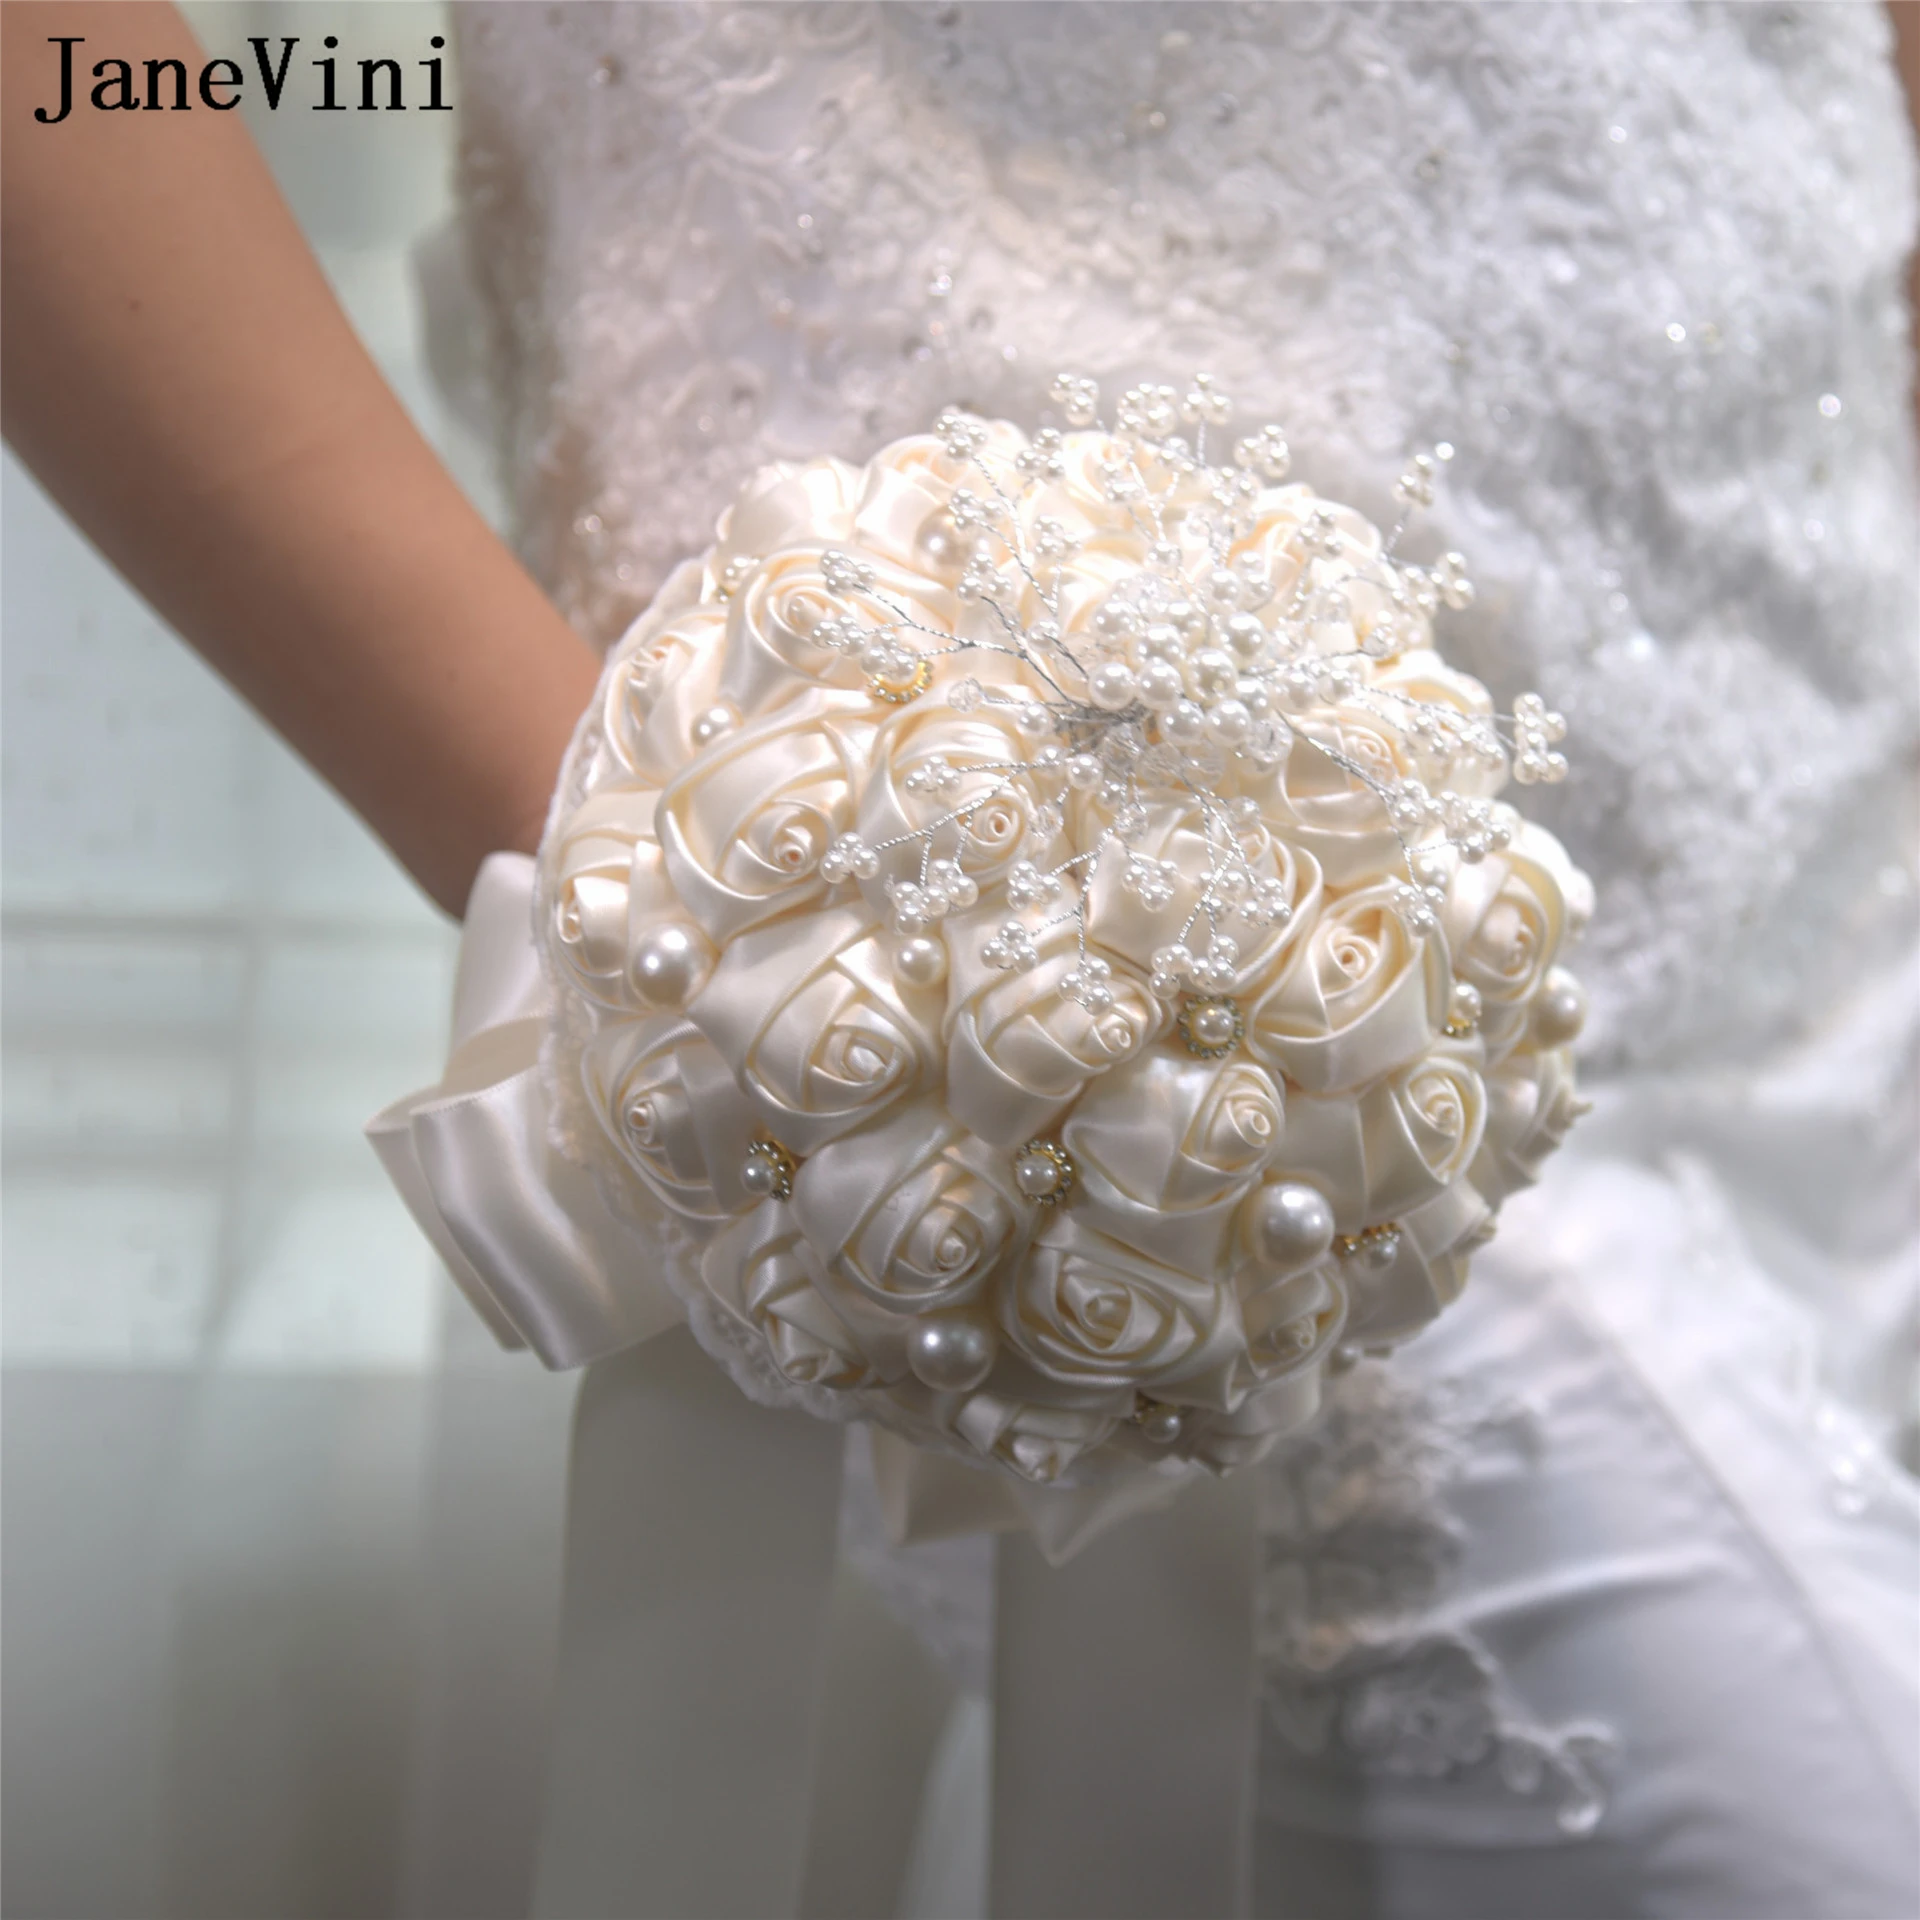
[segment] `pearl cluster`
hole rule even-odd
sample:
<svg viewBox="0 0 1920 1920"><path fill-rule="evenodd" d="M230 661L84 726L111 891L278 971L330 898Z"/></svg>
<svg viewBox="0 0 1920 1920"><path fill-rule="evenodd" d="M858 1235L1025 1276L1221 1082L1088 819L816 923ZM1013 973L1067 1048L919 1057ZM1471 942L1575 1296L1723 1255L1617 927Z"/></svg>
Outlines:
<svg viewBox="0 0 1920 1920"><path fill-rule="evenodd" d="M1003 879L1009 909L1047 908L1071 888L1066 917L1078 923L1082 962L1060 989L1071 1000L1102 991L1085 960L1086 903L1103 859L1123 859L1122 886L1150 912L1164 908L1192 881L1197 903L1153 970L1155 994L1224 993L1233 978L1232 922L1262 932L1289 915L1285 886L1250 869L1237 836L1260 821L1259 803L1233 787L1269 776L1296 750L1321 755L1379 801L1407 868L1394 907L1414 938L1436 935L1450 867L1479 861L1511 844L1519 816L1483 791L1509 774L1526 784L1564 778L1564 721L1532 693L1515 701L1509 746L1493 718L1372 684L1371 668L1421 644L1437 610L1467 608L1475 591L1457 552L1422 566L1397 553L1411 515L1432 503L1445 445L1413 457L1393 489L1403 516L1382 544L1324 505L1306 513L1279 563L1243 547L1264 494L1289 474L1292 454L1280 427L1269 423L1233 442L1227 464L1208 465L1207 435L1230 419L1230 402L1204 373L1187 386L1136 385L1117 397L1112 434L1095 462L1100 492L1130 523L1144 562L1110 581L1089 616L1067 604L1081 544L1059 520L1018 510L1029 493L1060 478L1074 449L1058 429L1042 429L1008 459L995 459L987 424L953 408L939 416L933 435L970 478L950 492L942 550L959 565L955 596L990 619L985 637L955 638L877 600L889 617L826 615L810 637L858 659L876 699L904 705L933 686L935 659L975 649L1014 656L1047 691L1043 696L957 679L946 699L961 714L1002 707L1037 744L1030 757L990 769L996 784L913 834L873 844L842 834L819 866L829 883L868 878L903 840L922 845L919 881L888 884L893 930L919 938L975 896L963 866L974 819L1019 781L1053 795L1035 810L1038 838L1059 831L1065 806L1084 796L1111 816L1093 844L1048 868L1022 858ZM1346 705L1393 732L1441 779L1384 772L1353 756L1325 727L1299 732L1296 720ZM1150 801L1172 795L1198 801L1207 824L1203 871L1137 849ZM1017 972L1038 964L1040 949L1025 921L1010 920L982 946L988 965ZM1084 375L1061 374L1049 394L1070 429L1098 426L1100 388ZM875 606L874 567L833 549L820 562L828 592ZM958 769L935 759L908 776L909 791L949 799L963 783ZM933 853L943 830L954 836L949 858Z"/></svg>

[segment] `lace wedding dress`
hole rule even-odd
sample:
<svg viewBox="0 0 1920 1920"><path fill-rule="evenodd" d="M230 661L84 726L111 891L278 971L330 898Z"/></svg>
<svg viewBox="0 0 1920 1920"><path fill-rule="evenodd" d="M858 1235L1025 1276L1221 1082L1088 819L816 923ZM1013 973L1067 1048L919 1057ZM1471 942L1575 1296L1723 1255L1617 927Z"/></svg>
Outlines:
<svg viewBox="0 0 1920 1920"><path fill-rule="evenodd" d="M1182 1736L1151 1719L1147 1553L1191 1554L1206 1515L1126 1527L1056 1575L1000 1549L993 1903L999 1913L1664 1914L1869 1920L1920 1910L1915 1498L1913 1463L1915 491L1903 261L1914 230L1913 158L1878 7L1033 5L476 7L460 23L470 257L487 305L510 495L528 560L578 626L608 644L757 465L830 451L857 460L956 401L1033 422L1059 368L1120 380L1213 372L1245 421L1283 422L1302 478L1373 509L1411 446L1454 443L1433 537L1467 552L1482 592L1449 644L1499 694L1536 684L1571 720L1575 773L1546 816L1599 886L1599 914L1576 962L1594 997L1585 1061L1599 1107L1477 1265L1466 1300L1404 1353L1344 1375L1325 1417L1234 1495L1257 1554L1256 1755L1209 1804L1138 1751ZM708 1870L548 1866L546 1910L760 1911L732 1862L805 1824L790 1789L761 1783L702 1825ZM987 1685L988 1545L881 1549L853 1485L846 1551L973 1686ZM613 1854L644 1813L562 1751L558 1848ZM1101 1716L1049 1688L1061 1658L1113 1663ZM591 1382L582 1446L619 1423ZM574 1551L599 1510L576 1491Z"/></svg>

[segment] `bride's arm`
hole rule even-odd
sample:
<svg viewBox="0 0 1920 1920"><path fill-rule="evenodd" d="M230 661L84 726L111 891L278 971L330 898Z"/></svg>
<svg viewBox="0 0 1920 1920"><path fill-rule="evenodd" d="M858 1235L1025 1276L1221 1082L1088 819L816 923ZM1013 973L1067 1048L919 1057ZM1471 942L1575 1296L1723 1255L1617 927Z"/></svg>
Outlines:
<svg viewBox="0 0 1920 1920"><path fill-rule="evenodd" d="M5 437L57 501L135 587L348 799L439 903L458 913L479 860L492 848L533 846L559 759L596 676L595 660L451 481L358 344L236 114L94 111L85 100L93 58L181 58L194 76L205 57L171 6L0 6L0 241L6 260L0 331ZM34 109L58 112L60 35L76 35L76 109L59 125L35 120Z"/></svg>

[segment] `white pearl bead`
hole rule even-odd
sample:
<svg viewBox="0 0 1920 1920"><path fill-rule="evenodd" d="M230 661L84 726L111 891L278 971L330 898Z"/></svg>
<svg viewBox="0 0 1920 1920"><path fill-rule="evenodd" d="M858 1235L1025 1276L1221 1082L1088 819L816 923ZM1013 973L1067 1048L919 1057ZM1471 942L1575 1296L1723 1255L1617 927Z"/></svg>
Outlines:
<svg viewBox="0 0 1920 1920"><path fill-rule="evenodd" d="M708 708L695 719L690 730L690 736L696 747L704 748L734 728L739 720L731 707L721 703Z"/></svg>
<svg viewBox="0 0 1920 1920"><path fill-rule="evenodd" d="M1220 1005L1205 1005L1195 1008L1190 1020L1190 1030L1195 1041L1205 1047L1226 1047L1234 1040L1235 1022L1232 1010Z"/></svg>
<svg viewBox="0 0 1920 1920"><path fill-rule="evenodd" d="M1231 650L1243 661L1256 655L1267 639L1266 631L1256 616L1245 612L1238 612L1229 616L1224 625L1225 637Z"/></svg>
<svg viewBox="0 0 1920 1920"><path fill-rule="evenodd" d="M1194 701L1182 699L1166 716L1162 724L1167 737L1177 742L1193 742L1204 736L1206 729L1206 712Z"/></svg>
<svg viewBox="0 0 1920 1920"><path fill-rule="evenodd" d="M1158 712L1170 711L1184 697L1184 678L1178 669L1165 659L1148 659L1141 666L1138 676L1139 696L1146 705Z"/></svg>
<svg viewBox="0 0 1920 1920"><path fill-rule="evenodd" d="M1208 710L1207 725L1209 733L1223 745L1234 746L1245 740L1251 731L1252 717L1246 705L1238 699L1229 698L1218 701Z"/></svg>
<svg viewBox="0 0 1920 1920"><path fill-rule="evenodd" d="M1392 1265L1400 1250L1400 1235L1397 1229L1390 1228L1363 1238L1359 1251L1361 1265L1374 1270L1383 1270Z"/></svg>
<svg viewBox="0 0 1920 1920"><path fill-rule="evenodd" d="M945 979L948 967L948 957L944 943L935 937L917 936L903 942L894 955L893 964L896 974L909 985L922 988L932 988Z"/></svg>
<svg viewBox="0 0 1920 1920"><path fill-rule="evenodd" d="M632 956L631 973L636 993L648 1007L664 1011L682 1008L702 986L715 958L711 944L699 930L678 922L656 927L639 941Z"/></svg>
<svg viewBox="0 0 1920 1920"><path fill-rule="evenodd" d="M1575 976L1565 969L1556 967L1548 971L1533 1005L1533 1025L1539 1044L1549 1047L1565 1045L1577 1038L1585 1023L1588 1003L1585 991Z"/></svg>
<svg viewBox="0 0 1920 1920"><path fill-rule="evenodd" d="M1193 655L1189 663L1189 677L1199 699L1210 702L1229 693L1238 675L1236 664L1230 655L1221 649L1208 647Z"/></svg>
<svg viewBox="0 0 1920 1920"><path fill-rule="evenodd" d="M1092 704L1106 711L1118 711L1130 705L1137 696L1137 683L1131 670L1123 662L1107 661L1095 667L1088 678L1088 695Z"/></svg>
<svg viewBox="0 0 1920 1920"><path fill-rule="evenodd" d="M1255 1198L1251 1221L1253 1243L1263 1261L1284 1272L1299 1271L1320 1261L1330 1249L1336 1224L1328 1200L1312 1185L1290 1181L1266 1185Z"/></svg>
<svg viewBox="0 0 1920 1920"><path fill-rule="evenodd" d="M989 1327L969 1317L942 1315L919 1320L908 1336L908 1359L913 1372L922 1383L937 1391L962 1392L978 1386L993 1369L996 1341Z"/></svg>
<svg viewBox="0 0 1920 1920"><path fill-rule="evenodd" d="M1168 1445L1179 1438L1184 1424L1183 1411L1177 1407L1161 1404L1153 1407L1142 1416L1139 1423L1142 1432L1149 1441L1158 1445Z"/></svg>
<svg viewBox="0 0 1920 1920"><path fill-rule="evenodd" d="M1016 1183L1025 1197L1036 1200L1054 1194L1062 1184L1062 1171L1052 1156L1030 1149L1022 1152L1015 1158L1014 1169Z"/></svg>
<svg viewBox="0 0 1920 1920"><path fill-rule="evenodd" d="M775 1192L778 1182L778 1171L768 1156L750 1153L743 1161L739 1176L741 1186L754 1198L766 1198Z"/></svg>

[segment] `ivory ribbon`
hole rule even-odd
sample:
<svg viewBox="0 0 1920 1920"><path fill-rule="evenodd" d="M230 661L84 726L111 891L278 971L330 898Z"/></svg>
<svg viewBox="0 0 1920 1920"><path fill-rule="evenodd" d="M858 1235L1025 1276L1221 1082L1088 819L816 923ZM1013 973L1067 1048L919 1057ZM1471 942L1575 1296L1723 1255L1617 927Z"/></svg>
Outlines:
<svg viewBox="0 0 1920 1920"><path fill-rule="evenodd" d="M567 1555L548 1795L533 1907L536 1920L737 1920L795 1913L800 1902L821 1711L844 1433L805 1413L764 1409L747 1400L681 1329L588 1370L577 1411L570 1469Z"/></svg>
<svg viewBox="0 0 1920 1920"><path fill-rule="evenodd" d="M456 983L453 1043L441 1083L384 1109L367 1127L368 1137L409 1209L476 1310L504 1346L528 1346L553 1370L572 1368L650 1339L684 1318L677 1300L646 1268L643 1251L606 1206L588 1173L552 1151L538 1061L552 1002L532 944L530 918L534 864L527 856L501 853L484 862L469 903Z"/></svg>
<svg viewBox="0 0 1920 1920"><path fill-rule="evenodd" d="M696 1349L678 1303L584 1172L551 1147L539 1057L552 1006L531 933L532 860L496 853L477 878L461 948L450 1056L440 1084L386 1108L367 1132L409 1209L495 1337L559 1370L592 1362L575 1419L555 1740L535 1909L542 1918L792 1914L800 1901L824 1678L843 1434L833 1423L755 1406ZM1030 1488L875 1433L883 1505L896 1539L1008 1530L999 1585L994 1900L999 1915L1237 1913L1241 1908L1250 1775L1253 1555L1248 1482L1199 1483L1165 1514L1182 1482L1143 1477L1109 1493Z"/></svg>

